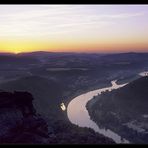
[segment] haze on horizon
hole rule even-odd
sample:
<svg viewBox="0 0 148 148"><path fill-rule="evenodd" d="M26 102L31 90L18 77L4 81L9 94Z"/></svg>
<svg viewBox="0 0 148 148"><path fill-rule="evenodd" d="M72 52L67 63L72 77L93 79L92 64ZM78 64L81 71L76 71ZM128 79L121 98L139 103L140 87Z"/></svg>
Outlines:
<svg viewBox="0 0 148 148"><path fill-rule="evenodd" d="M138 52L147 52L148 50L148 5L0 5L0 52L10 52L17 53L22 52L39 51L64 52L68 51L69 52L125 52L129 51Z"/></svg>

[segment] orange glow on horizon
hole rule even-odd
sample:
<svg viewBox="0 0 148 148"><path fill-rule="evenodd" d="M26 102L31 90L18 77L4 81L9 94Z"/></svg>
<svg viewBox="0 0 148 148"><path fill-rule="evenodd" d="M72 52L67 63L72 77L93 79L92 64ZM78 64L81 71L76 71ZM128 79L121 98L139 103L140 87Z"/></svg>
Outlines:
<svg viewBox="0 0 148 148"><path fill-rule="evenodd" d="M32 42L28 42L20 43L22 42L16 43L17 42L11 43L13 42L10 42L6 43L0 44L0 52L11 52L17 54L17 53L26 52L42 51L59 52L88 52L86 53L93 52L106 52L104 53L110 52L108 53L115 52L127 52L131 51L136 52L141 52L148 51L148 44L139 44L141 43L133 44L120 44L122 43L115 44L111 43L105 44L96 44L88 43L84 44L68 43L56 43L58 44L52 43L48 43Z"/></svg>
<svg viewBox="0 0 148 148"><path fill-rule="evenodd" d="M148 43L145 41L146 39L130 38L120 38L116 39L116 40L112 38L106 39L105 38L95 39L87 37L86 38L82 38L74 39L71 38L67 39L61 39L59 38L55 40L53 39L48 40L42 39L16 39L6 39L0 40L0 52L10 52L15 53L26 52L41 51L60 52L101 52L105 53L110 52L108 53L115 52L130 52L128 51L139 52L148 51Z"/></svg>
<svg viewBox="0 0 148 148"><path fill-rule="evenodd" d="M42 51L61 52L117 52L140 51L148 51L148 44L146 41L146 37L145 39L131 38L120 38L116 39L112 38L103 38L97 39L86 37L85 38L81 38L75 39L71 38L67 39L68 38L60 39L62 38L54 39L28 39L6 39L0 40L0 52L9 52L18 53L23 52Z"/></svg>
<svg viewBox="0 0 148 148"><path fill-rule="evenodd" d="M148 19L147 14L148 6L138 5L134 6L134 5L127 6L117 5L119 6L113 5L108 6L104 5L61 5L52 5L54 6L46 5L47 6L39 5L15 5L11 6L5 5L1 5L0 8L0 52L11 52L15 53L26 52L40 51L61 52L101 52L105 53L118 52L139 52L148 51Z"/></svg>

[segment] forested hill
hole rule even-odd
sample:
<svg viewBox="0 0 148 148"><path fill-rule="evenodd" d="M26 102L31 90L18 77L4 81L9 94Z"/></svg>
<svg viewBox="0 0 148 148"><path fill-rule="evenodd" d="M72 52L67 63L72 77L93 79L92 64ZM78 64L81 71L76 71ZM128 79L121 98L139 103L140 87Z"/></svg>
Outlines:
<svg viewBox="0 0 148 148"><path fill-rule="evenodd" d="M103 126L112 130L127 139L135 143L147 143L148 139L148 125L148 108L147 110L148 104L148 77L146 76L133 81L120 89L119 89L111 91L112 92L105 92L102 94L97 96L93 99L88 102L87 107L88 110L91 117L98 125Z"/></svg>

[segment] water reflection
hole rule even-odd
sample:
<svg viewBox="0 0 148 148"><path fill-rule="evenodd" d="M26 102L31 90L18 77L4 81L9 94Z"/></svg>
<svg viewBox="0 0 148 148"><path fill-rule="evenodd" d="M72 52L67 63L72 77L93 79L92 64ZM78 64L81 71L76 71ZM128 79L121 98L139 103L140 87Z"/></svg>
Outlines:
<svg viewBox="0 0 148 148"><path fill-rule="evenodd" d="M65 111L66 109L66 107L64 103L61 103L60 108L61 106L62 111Z"/></svg>
<svg viewBox="0 0 148 148"><path fill-rule="evenodd" d="M111 91L111 90L119 88L127 84L124 84L120 85L116 84L116 79L115 81L111 81L112 86L110 87L100 89L88 92L79 96L78 96L71 101L68 105L67 110L67 114L69 119L72 123L77 125L81 127L88 127L94 129L95 131L100 133L106 136L111 138L117 143L127 143L129 142L125 139L122 139L119 135L108 129L103 129L99 127L98 126L96 123L91 120L87 110L86 107L87 102L93 98L93 97L98 95L105 91Z"/></svg>
<svg viewBox="0 0 148 148"><path fill-rule="evenodd" d="M139 73L140 76L148 76L148 71L144 71L144 72Z"/></svg>

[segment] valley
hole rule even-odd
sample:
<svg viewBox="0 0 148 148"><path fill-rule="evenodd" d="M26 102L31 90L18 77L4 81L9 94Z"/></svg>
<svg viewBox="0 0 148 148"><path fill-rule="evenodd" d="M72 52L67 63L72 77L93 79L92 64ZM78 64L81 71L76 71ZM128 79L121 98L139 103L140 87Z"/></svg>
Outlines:
<svg viewBox="0 0 148 148"><path fill-rule="evenodd" d="M47 122L49 129L55 131L57 127L61 132L59 134L64 136L66 134L76 134L73 129L80 129L76 132L80 132L82 129L82 135L87 137L87 130L89 134L89 129L84 127L84 128L79 127L71 123L67 115L67 110L63 111L60 106L61 103L64 103L67 109L68 105L73 98L89 91L111 86L110 81L117 79L117 84L121 84L129 82L141 77L141 76L137 74L143 71L147 71L148 67L148 53L134 53L112 54L101 54L69 53L44 53L36 52L34 53L29 53L14 55L8 55L12 58L10 58L0 55L0 61L2 58L3 62L0 65L0 91L6 91L10 92L17 91L26 91L32 94L34 98L33 103L37 113L41 115L43 119ZM54 143L60 143L61 139L55 138L57 132L55 132L50 142ZM60 129L62 124L67 125L66 127L72 132L68 133ZM102 141L97 139L95 143L103 143L103 135L96 133L100 135ZM62 143L67 143L70 141L65 137ZM79 143L79 137L77 140L75 139L74 143ZM83 140L87 143L91 143L89 138L89 140ZM106 142L110 140L106 136ZM131 57L137 57L132 60L131 61ZM90 130L90 134L94 132L93 130ZM23 60L21 59L23 56Z"/></svg>

